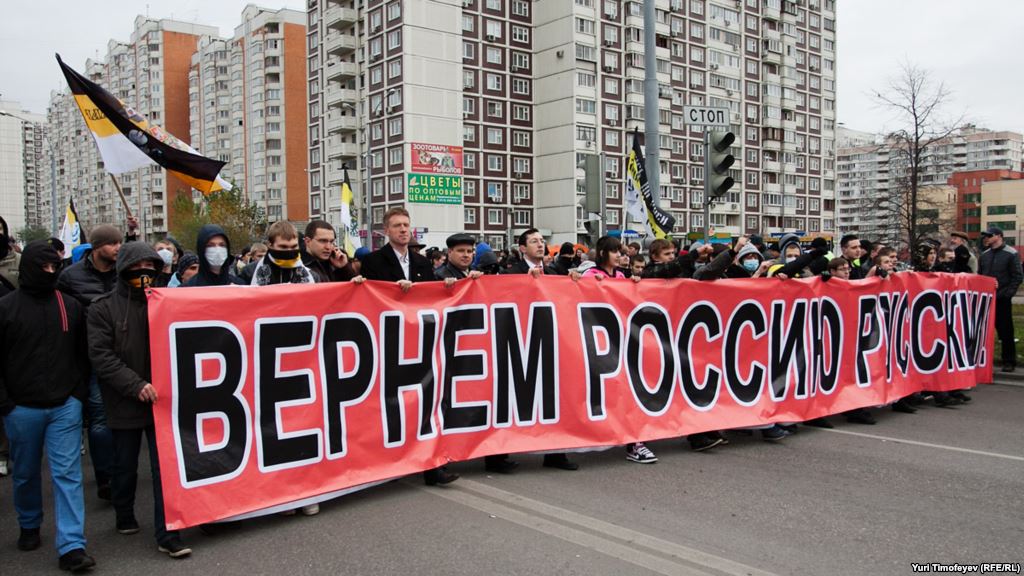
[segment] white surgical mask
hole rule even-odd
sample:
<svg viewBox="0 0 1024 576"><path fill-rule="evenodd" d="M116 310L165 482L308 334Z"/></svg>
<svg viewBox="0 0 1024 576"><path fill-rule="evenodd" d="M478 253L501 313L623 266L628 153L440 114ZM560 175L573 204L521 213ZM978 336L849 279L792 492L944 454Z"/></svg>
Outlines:
<svg viewBox="0 0 1024 576"><path fill-rule="evenodd" d="M797 257L795 256L787 256L786 258L785 256L785 262L788 263L786 264L791 263L797 259Z"/></svg>
<svg viewBox="0 0 1024 576"><path fill-rule="evenodd" d="M172 265L173 259L173 254L169 249L164 248L157 251L158 254L161 258L166 266Z"/></svg>
<svg viewBox="0 0 1024 576"><path fill-rule="evenodd" d="M208 247L205 251L205 258L211 267L218 268L224 265L228 257L228 252L226 247Z"/></svg>
<svg viewBox="0 0 1024 576"><path fill-rule="evenodd" d="M748 271L753 272L757 270L760 264L756 258L751 258L743 260L742 264L744 269Z"/></svg>

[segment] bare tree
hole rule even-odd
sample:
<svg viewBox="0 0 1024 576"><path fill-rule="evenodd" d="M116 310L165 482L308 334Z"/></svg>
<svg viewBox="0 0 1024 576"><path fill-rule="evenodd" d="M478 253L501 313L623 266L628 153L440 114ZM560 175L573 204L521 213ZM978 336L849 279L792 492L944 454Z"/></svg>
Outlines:
<svg viewBox="0 0 1024 576"><path fill-rule="evenodd" d="M948 103L951 93L942 82L936 84L928 71L909 63L903 63L900 74L892 79L884 92L876 92L875 99L882 106L894 112L902 127L887 134L885 146L888 150L891 187L888 202L900 242L906 241L908 248L917 245L921 235L922 223L922 208L931 216L932 207L922 207L920 195L923 177L929 170L939 170L946 161L935 153L935 149L950 139L963 123L963 115L953 122L944 121L941 117L943 107Z"/></svg>

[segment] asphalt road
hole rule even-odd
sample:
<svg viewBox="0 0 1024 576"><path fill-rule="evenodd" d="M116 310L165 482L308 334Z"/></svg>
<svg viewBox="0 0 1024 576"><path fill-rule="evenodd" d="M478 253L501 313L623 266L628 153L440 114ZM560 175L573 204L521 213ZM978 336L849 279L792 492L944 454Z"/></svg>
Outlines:
<svg viewBox="0 0 1024 576"><path fill-rule="evenodd" d="M778 445L731 433L731 444L705 454L691 453L680 440L651 443L661 461L651 466L629 463L620 449L575 456L583 467L577 473L543 469L538 456L520 455L521 469L509 476L487 475L479 461L452 466L464 477L449 488L425 488L417 476L324 503L318 517L269 517L236 523L211 536L192 528L183 535L196 552L187 560L172 560L157 552L153 539L148 476L141 475L137 513L144 532L129 537L116 534L110 506L96 499L91 481L87 486L87 538L101 574L192 574L241 575L282 574L387 575L566 574L623 576L637 574L911 574L911 563L1024 562L1024 385L1018 382L981 387L970 405L954 409L926 408L912 416L881 409L877 426L838 425L834 431L807 428ZM16 550L17 527L11 500L10 479L0 480L0 574L19 575L57 572L48 505L43 548L27 554Z"/></svg>

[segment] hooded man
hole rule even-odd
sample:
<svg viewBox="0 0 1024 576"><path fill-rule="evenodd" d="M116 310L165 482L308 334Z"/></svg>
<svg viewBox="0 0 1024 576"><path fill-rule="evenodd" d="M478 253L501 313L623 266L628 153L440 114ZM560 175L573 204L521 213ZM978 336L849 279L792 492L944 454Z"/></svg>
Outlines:
<svg viewBox="0 0 1024 576"><path fill-rule="evenodd" d="M176 270L166 286L172 288L181 286L187 282L198 273L199 267L199 260L197 255L191 252L186 252L179 258Z"/></svg>
<svg viewBox="0 0 1024 576"><path fill-rule="evenodd" d="M233 259L230 249L230 241L222 228L214 224L207 224L201 228L197 237L197 249L196 253L199 258L199 271L191 280L184 284L186 287L209 286L238 285L243 282L231 273Z"/></svg>
<svg viewBox="0 0 1024 576"><path fill-rule="evenodd" d="M570 242L565 242L560 246L558 254L550 266L553 271L559 275L568 275L570 270L576 267L575 256L575 245Z"/></svg>
<svg viewBox="0 0 1024 576"><path fill-rule="evenodd" d="M192 551L182 543L177 532L166 529L157 445L151 405L159 399L151 381L151 362L149 346L148 309L146 289L154 284L164 261L151 247L141 242L132 242L122 248L117 261L118 282L115 291L97 300L88 312L89 355L100 384L109 427L113 433L114 461L112 484L112 497L116 515L116 530L122 534L134 534L140 530L134 512L138 462L143 434L147 438L154 500L154 526L158 550L176 558L187 556Z"/></svg>
<svg viewBox="0 0 1024 576"><path fill-rule="evenodd" d="M17 547L26 552L41 546L40 529L42 518L41 460L45 449L53 486L57 552L61 569L77 571L92 567L96 562L85 552L84 521L85 513L80 449L83 405L88 393L89 365L85 347L85 315L83 306L74 299L56 290L60 257L48 240L30 242L20 259L20 288L0 300L0 412L10 439L13 462L13 497L21 531Z"/></svg>

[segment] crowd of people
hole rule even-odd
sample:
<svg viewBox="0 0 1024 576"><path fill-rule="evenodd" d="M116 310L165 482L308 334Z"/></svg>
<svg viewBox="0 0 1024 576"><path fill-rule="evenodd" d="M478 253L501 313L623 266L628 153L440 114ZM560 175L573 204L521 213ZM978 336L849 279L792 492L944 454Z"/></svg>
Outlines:
<svg viewBox="0 0 1024 576"><path fill-rule="evenodd" d="M895 249L851 235L842 237L837 255L821 237L805 248L797 235L788 234L767 245L759 236L742 236L733 243L694 243L684 247L664 238L650 242L646 258L639 243L623 244L619 238L604 236L593 249L568 242L550 250L541 232L532 228L519 235L516 250L495 250L465 232L448 237L444 249L424 247L415 240L408 211L392 207L382 220L387 244L374 251L360 247L351 257L338 247L335 229L325 221L310 221L301 237L293 224L281 220L268 227L266 241L235 251L223 227L208 224L200 230L193 253L170 237L150 245L109 225L95 226L88 234L89 243L69 251L58 239L34 241L20 249L12 240L5 221L0 220L0 475L12 477L14 502L20 532L17 547L26 552L41 547L43 454L49 462L54 501L55 543L60 569L82 572L96 564L86 551L82 459L84 426L98 498L112 504L117 532L128 535L141 531L134 511L142 440L148 447L154 505L153 528L158 550L176 559L192 553L179 533L165 528L159 465L151 405L160 399L151 379L146 290L151 287L178 287L388 281L407 291L417 282L441 281L448 285L496 274L563 275L576 281L643 282L679 278L707 281L769 277L781 280L819 276L824 280L884 277L902 270ZM996 326L1002 346L1004 372L1016 369L1011 300L1024 278L1020 258L996 227L982 233L985 251L975 256L966 234L956 232L944 243L926 239L913 248L908 269L919 272L980 273L997 279ZM892 410L911 413L928 404L944 407L971 402L967 391L919 393L893 404ZM701 452L729 443L720 430L688 436L690 449ZM512 473L519 465L506 454L485 457L484 468L493 473ZM627 459L644 465L658 461L653 451L641 442L625 446ZM765 441L778 442L797 431L797 426L775 424L757 430ZM580 467L565 453L551 453L543 456L543 466L571 471ZM459 477L443 467L423 472L426 485L445 485ZM869 409L858 409L842 415L848 422L869 425L877 422ZM287 513L313 515L320 509L313 503ZM832 427L823 417L804 424Z"/></svg>

